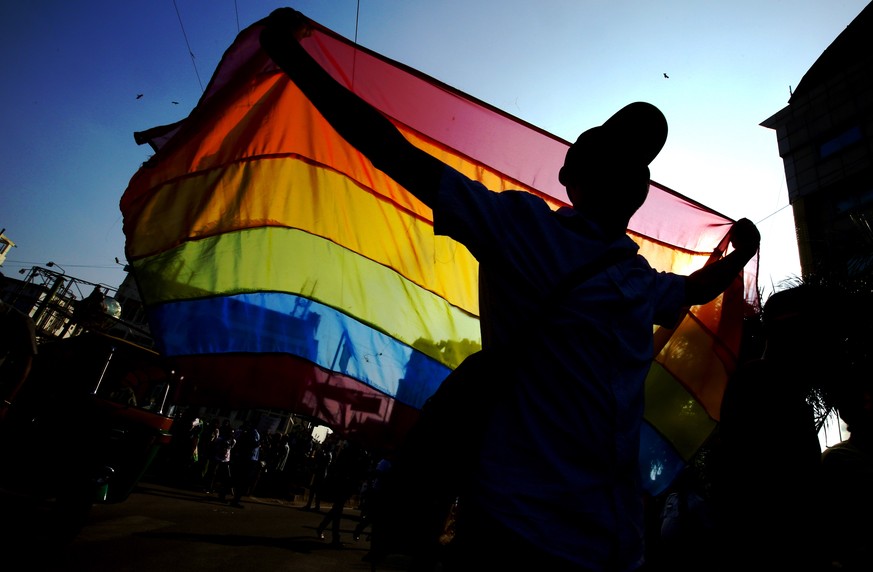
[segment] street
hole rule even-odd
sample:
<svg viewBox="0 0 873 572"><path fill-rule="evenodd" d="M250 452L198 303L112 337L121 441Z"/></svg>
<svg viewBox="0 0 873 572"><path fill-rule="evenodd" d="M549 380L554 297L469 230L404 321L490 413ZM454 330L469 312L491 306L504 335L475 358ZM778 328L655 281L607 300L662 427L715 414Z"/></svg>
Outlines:
<svg viewBox="0 0 873 572"><path fill-rule="evenodd" d="M301 510L302 502L243 497L243 508L234 508L207 494L143 482L124 503L94 506L84 529L69 545L59 548L44 545L38 531L4 549L2 564L3 570L110 571L143 572L185 570L197 571L258 570L307 572L372 570L371 564L362 560L369 550L366 529L357 543L353 539L352 531L359 518L358 510L347 508L341 529L343 548L330 548L330 531L325 532L326 540L317 539L315 531L329 506L322 505L321 512ZM375 570L404 570L404 558L397 556L379 564ZM9 525L10 512L4 511L4 524ZM7 543L11 536L3 534Z"/></svg>

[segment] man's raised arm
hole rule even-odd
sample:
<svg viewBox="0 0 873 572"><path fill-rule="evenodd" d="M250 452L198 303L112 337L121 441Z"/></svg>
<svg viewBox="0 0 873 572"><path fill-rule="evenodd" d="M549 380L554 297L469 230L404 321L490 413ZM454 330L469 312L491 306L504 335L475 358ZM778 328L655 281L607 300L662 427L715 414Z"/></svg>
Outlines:
<svg viewBox="0 0 873 572"><path fill-rule="evenodd" d="M726 289L756 253L760 244L760 233L754 224L749 220L744 218L736 222L731 229L731 243L735 250L723 258L696 271L688 276L686 283L686 304L691 305L703 304L712 300Z"/></svg>
<svg viewBox="0 0 873 572"><path fill-rule="evenodd" d="M364 155L378 168L429 206L433 206L444 165L440 161L409 143L387 118L359 97L335 81L300 45L299 40L308 35L309 20L292 8L281 8L271 13L260 36L261 45L274 62L284 71L343 138Z"/></svg>

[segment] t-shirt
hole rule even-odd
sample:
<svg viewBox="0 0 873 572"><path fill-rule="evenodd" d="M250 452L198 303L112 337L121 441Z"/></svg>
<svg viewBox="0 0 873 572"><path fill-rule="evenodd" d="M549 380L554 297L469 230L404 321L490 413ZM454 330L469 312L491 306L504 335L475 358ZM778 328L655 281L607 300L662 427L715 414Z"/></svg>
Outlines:
<svg viewBox="0 0 873 572"><path fill-rule="evenodd" d="M259 460L260 444L260 435L258 431L252 427L247 428L241 428L237 431L236 438L236 442L233 453L234 459L242 461L255 461Z"/></svg>
<svg viewBox="0 0 873 572"><path fill-rule="evenodd" d="M214 448L213 459L218 462L223 463L229 463L231 459L231 452L236 443L235 439L231 436L220 435L214 442Z"/></svg>
<svg viewBox="0 0 873 572"><path fill-rule="evenodd" d="M653 358L653 324L674 325L683 309L686 277L653 270L628 235L607 242L597 226L570 207L553 211L543 199L522 191L494 192L446 167L434 210L435 232L449 236L465 245L480 263L480 311L483 345L503 344L523 330L529 350L518 352L507 376L507 396L498 405L486 434L473 498L503 524L549 552L591 568L634 569L643 558L643 509L638 462L644 383ZM529 321L565 274L597 258L608 249L625 251L628 256L571 290L549 310L548 324L531 330Z"/></svg>

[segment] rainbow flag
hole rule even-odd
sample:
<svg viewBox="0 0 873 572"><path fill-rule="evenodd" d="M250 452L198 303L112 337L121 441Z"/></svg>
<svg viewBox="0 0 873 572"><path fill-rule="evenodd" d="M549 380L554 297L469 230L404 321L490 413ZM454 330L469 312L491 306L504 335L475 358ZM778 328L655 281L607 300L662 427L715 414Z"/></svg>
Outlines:
<svg viewBox="0 0 873 572"><path fill-rule="evenodd" d="M453 368L480 347L477 262L463 245L433 233L432 212L343 141L259 46L260 22L241 32L224 56L199 103L185 120L136 134L137 143L150 143L156 154L135 173L121 199L127 257L149 315L151 330L161 353L173 358L189 381L177 397L182 403L222 407L283 409L316 418L337 431L363 437L374 447L393 447L416 419L418 410ZM542 196L555 209L568 201L556 177L569 143L405 66L362 48L313 22L313 34L302 42L306 50L336 79L382 111L416 145L496 191L519 189ZM647 383L646 427L641 455L648 489L661 490L715 428L724 385L736 362L744 310L757 306L755 272L748 272L726 294L704 307L693 307L676 330L656 332L657 356ZM630 233L654 268L688 274L722 251L731 220L652 182L648 201L632 220Z"/></svg>

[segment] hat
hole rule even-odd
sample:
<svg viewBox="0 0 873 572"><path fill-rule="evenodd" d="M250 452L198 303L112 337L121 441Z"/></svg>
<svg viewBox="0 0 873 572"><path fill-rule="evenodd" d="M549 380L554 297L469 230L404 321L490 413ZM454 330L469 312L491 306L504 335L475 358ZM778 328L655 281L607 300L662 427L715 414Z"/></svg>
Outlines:
<svg viewBox="0 0 873 572"><path fill-rule="evenodd" d="M622 108L600 126L586 130L568 150L563 167L559 175L560 182L565 185L577 178L588 165L597 165L605 161L631 167L647 167L662 149L666 141L668 129L666 118L658 108L646 102L634 102Z"/></svg>

